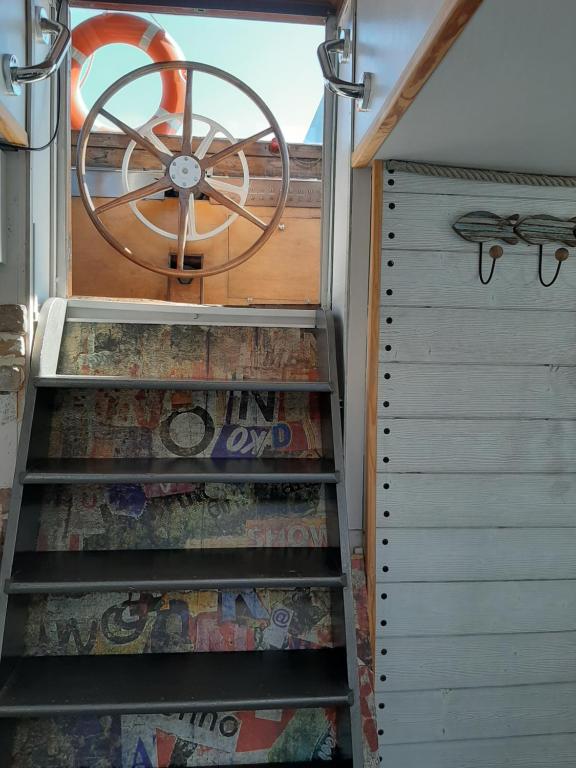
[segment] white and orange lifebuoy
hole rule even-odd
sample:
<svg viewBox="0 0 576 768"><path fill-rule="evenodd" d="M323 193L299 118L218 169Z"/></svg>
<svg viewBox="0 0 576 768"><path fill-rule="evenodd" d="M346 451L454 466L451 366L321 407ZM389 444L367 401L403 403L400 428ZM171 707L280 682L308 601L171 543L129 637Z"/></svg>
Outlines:
<svg viewBox="0 0 576 768"><path fill-rule="evenodd" d="M88 19L74 28L72 35L71 66L71 124L73 129L80 130L88 112L80 92L80 76L84 62L97 50L105 45L123 43L137 47L146 52L154 62L184 60L184 55L176 42L160 27L139 16L121 13L105 13ZM162 96L159 107L154 117L166 117L184 111L185 83L178 70L168 70L161 73L162 83ZM155 128L155 133L173 133L169 123L162 123Z"/></svg>

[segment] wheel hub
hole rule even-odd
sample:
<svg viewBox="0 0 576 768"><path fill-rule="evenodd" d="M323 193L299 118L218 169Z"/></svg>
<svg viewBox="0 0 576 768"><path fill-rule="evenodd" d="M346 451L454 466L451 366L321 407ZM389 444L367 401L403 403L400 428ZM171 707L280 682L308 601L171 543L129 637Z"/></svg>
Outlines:
<svg viewBox="0 0 576 768"><path fill-rule="evenodd" d="M175 186L185 189L189 189L197 185L202 178L203 173L199 163L194 156L187 155L179 155L172 160L168 169L169 176Z"/></svg>

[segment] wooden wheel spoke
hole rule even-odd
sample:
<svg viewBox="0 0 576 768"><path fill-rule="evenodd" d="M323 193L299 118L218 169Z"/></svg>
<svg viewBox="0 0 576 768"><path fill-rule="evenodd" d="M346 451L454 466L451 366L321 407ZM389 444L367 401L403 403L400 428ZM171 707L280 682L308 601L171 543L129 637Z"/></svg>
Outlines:
<svg viewBox="0 0 576 768"><path fill-rule="evenodd" d="M152 183L139 188L107 202L94 209L94 213L98 215L112 209L146 197L153 194L166 190L172 187L170 180L165 176L160 179Z"/></svg>
<svg viewBox="0 0 576 768"><path fill-rule="evenodd" d="M263 230L267 229L268 225L245 208L239 205L213 187L205 180L198 185L203 192L233 212L249 221L256 226Z"/></svg>
<svg viewBox="0 0 576 768"><path fill-rule="evenodd" d="M103 108L99 111L104 117L115 125L138 144L149 151L153 155L165 166L169 165L173 157L172 153L167 154L158 149L150 140L143 136L136 130L132 128L115 116Z"/></svg>
<svg viewBox="0 0 576 768"><path fill-rule="evenodd" d="M190 194L188 209L189 209L189 216L188 229L190 236L194 239L197 234L196 223L195 199L193 194Z"/></svg>
<svg viewBox="0 0 576 768"><path fill-rule="evenodd" d="M241 198L243 189L242 186L226 182L214 177L210 177L209 182L210 186L211 186L219 191L224 192L228 194L234 194Z"/></svg>
<svg viewBox="0 0 576 768"><path fill-rule="evenodd" d="M200 162L202 169L210 168L228 157L237 153L247 146L274 132L273 127L268 127L268 128L227 147L219 152L209 157L204 157Z"/></svg>
<svg viewBox="0 0 576 768"><path fill-rule="evenodd" d="M180 190L179 197L178 237L177 254L177 270L184 270L184 258L188 232L188 226L190 215L189 204L190 194L188 191Z"/></svg>
<svg viewBox="0 0 576 768"><path fill-rule="evenodd" d="M193 70L188 70L186 78L185 101L182 128L182 154L191 155L192 149L192 92Z"/></svg>
<svg viewBox="0 0 576 768"><path fill-rule="evenodd" d="M217 133L218 132L216 128L212 126L206 135L201 141L196 150L195 155L198 160L202 160L205 156L208 150L212 144Z"/></svg>
<svg viewBox="0 0 576 768"><path fill-rule="evenodd" d="M159 151L163 152L167 155L171 155L172 153L163 141L151 130L150 137L150 141L156 146Z"/></svg>

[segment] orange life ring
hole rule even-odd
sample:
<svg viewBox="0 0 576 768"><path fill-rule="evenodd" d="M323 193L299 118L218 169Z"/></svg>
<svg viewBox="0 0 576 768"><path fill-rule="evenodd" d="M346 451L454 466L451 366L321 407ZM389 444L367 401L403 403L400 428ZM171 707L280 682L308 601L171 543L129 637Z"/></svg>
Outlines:
<svg viewBox="0 0 576 768"><path fill-rule="evenodd" d="M160 27L139 16L121 13L105 13L88 19L75 27L72 33L71 68L71 124L73 129L80 130L88 112L80 92L80 76L83 64L94 52L105 45L122 43L135 46L146 52L154 62L184 60L184 55L176 42ZM162 83L162 96L159 108L154 116L166 116L184 111L185 83L178 70L168 70L161 73ZM175 133L169 123L162 123L153 130L157 133Z"/></svg>

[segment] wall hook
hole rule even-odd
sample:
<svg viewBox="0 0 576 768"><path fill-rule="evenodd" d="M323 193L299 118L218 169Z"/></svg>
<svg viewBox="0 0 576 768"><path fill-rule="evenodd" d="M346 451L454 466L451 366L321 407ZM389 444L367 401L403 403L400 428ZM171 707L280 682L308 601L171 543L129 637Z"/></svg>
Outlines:
<svg viewBox="0 0 576 768"><path fill-rule="evenodd" d="M540 282L545 288L553 285L558 277L562 263L569 257L568 247L576 247L575 219L561 219L544 213L526 217L519 222L516 227L516 232L524 242L538 246L538 274ZM543 249L545 244L560 243L565 247L556 248L555 255L557 262L556 271L551 281L547 282L543 279Z"/></svg>
<svg viewBox="0 0 576 768"><path fill-rule="evenodd" d="M492 262L488 277L484 278L483 263L483 246L488 241L499 240L512 245L517 244L519 239L514 230L519 218L517 214L508 217L504 217L487 211L474 211L460 217L453 225L453 230L463 239L470 242L478 243L479 247L478 270L480 280L483 285L487 285L492 279L494 274L496 261L503 256L503 248L498 245L491 245L489 252Z"/></svg>
<svg viewBox="0 0 576 768"><path fill-rule="evenodd" d="M538 271L540 283L545 287L549 287L553 285L557 279L563 262L568 259L569 253L566 248L558 248L554 254L557 261L556 271L551 281L545 282L543 278L543 245L539 244L539 266Z"/></svg>
<svg viewBox="0 0 576 768"><path fill-rule="evenodd" d="M489 255L492 260L492 262L488 278L484 280L483 273L483 245L482 241L479 245L479 259L478 270L479 278L482 284L485 285L489 284L493 277L495 269L496 262L503 254L503 250L501 246L495 245L492 246L489 251Z"/></svg>

